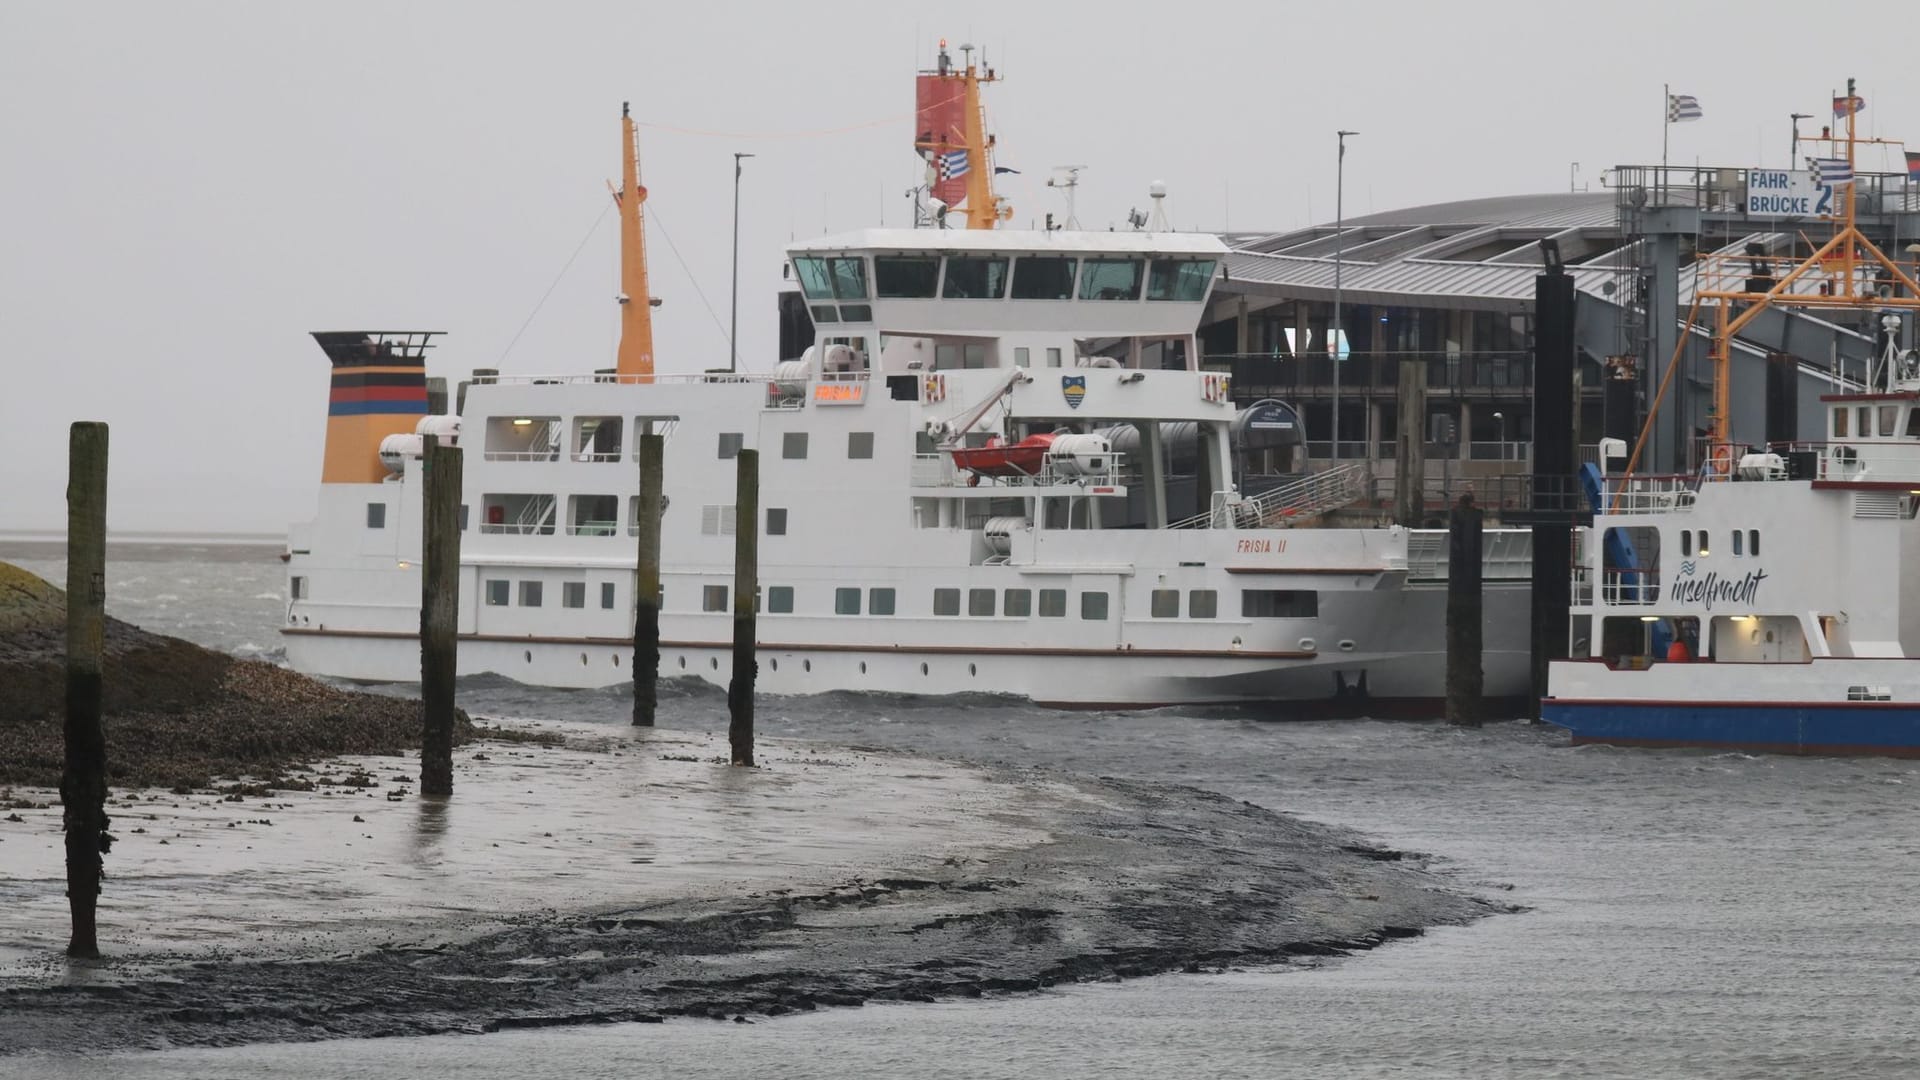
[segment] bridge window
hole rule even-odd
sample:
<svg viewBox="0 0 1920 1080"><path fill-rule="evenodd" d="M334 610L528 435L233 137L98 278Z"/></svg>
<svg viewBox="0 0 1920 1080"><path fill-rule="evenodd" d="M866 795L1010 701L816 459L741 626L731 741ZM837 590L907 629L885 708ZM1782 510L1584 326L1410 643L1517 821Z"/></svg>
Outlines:
<svg viewBox="0 0 1920 1080"><path fill-rule="evenodd" d="M1242 616L1248 618L1316 618L1318 614L1317 607L1317 592L1310 590L1263 590L1249 589L1242 592Z"/></svg>
<svg viewBox="0 0 1920 1080"><path fill-rule="evenodd" d="M1012 299L1066 300L1071 299L1077 259L1063 257L1023 256L1016 260L1013 271Z"/></svg>
<svg viewBox="0 0 1920 1080"><path fill-rule="evenodd" d="M1081 300L1112 300L1131 301L1140 299L1142 261L1138 259L1112 259L1090 258L1085 261L1079 293Z"/></svg>
<svg viewBox="0 0 1920 1080"><path fill-rule="evenodd" d="M835 296L841 300L864 300L868 298L865 274L864 260L857 257L839 257L828 260Z"/></svg>
<svg viewBox="0 0 1920 1080"><path fill-rule="evenodd" d="M832 300L834 296L831 278L827 265L827 260L815 257L798 257L793 260L797 279L806 298L810 300Z"/></svg>
<svg viewBox="0 0 1920 1080"><path fill-rule="evenodd" d="M876 295L880 298L933 298L936 294L939 265L938 257L876 256L874 260L874 280Z"/></svg>
<svg viewBox="0 0 1920 1080"><path fill-rule="evenodd" d="M948 256L942 295L946 299L1003 299L1006 293L1008 260L1000 257L972 257Z"/></svg>
<svg viewBox="0 0 1920 1080"><path fill-rule="evenodd" d="M1217 591L1209 589L1191 590L1188 595L1188 609L1189 617L1211 619L1217 617Z"/></svg>
<svg viewBox="0 0 1920 1080"><path fill-rule="evenodd" d="M883 615L890 616L895 613L895 589L889 588L873 588L868 590L868 614L873 615Z"/></svg>
<svg viewBox="0 0 1920 1080"><path fill-rule="evenodd" d="M1147 294L1149 300L1197 302L1203 299L1213 274L1215 263L1210 260L1153 259L1151 265Z"/></svg>

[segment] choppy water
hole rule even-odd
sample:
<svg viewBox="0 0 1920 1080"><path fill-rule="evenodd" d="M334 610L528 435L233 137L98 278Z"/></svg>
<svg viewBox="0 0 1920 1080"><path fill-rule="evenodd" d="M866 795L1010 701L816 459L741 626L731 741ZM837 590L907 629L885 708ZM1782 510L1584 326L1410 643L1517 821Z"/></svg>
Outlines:
<svg viewBox="0 0 1920 1080"><path fill-rule="evenodd" d="M1378 950L1316 971L1165 977L1118 985L1069 987L1031 999L838 1010L746 1026L693 1022L451 1038L185 1051L115 1058L108 1072L125 1077L414 1076L423 1068L474 1078L556 1075L1023 1077L1113 1075L1343 1077L1902 1077L1920 1074L1920 903L1920 771L1913 763L1567 747L1559 733L1511 723L1463 733L1432 724L1265 722L1251 715L1201 712L1058 713L990 699L935 702L833 695L763 701L759 715L766 734L890 746L948 755L1193 783L1272 807L1369 831L1385 843L1437 853L1461 879L1533 909ZM281 569L269 550L211 549L197 556L127 549L109 570L109 610L152 627L226 648L272 651ZM476 713L624 722L631 702L621 691L542 691L487 677L463 682L463 702ZM719 694L679 692L662 720L670 726L714 731L725 722ZM97 1076L101 1062L0 1061L0 1075ZM16 559L58 580L58 562Z"/></svg>

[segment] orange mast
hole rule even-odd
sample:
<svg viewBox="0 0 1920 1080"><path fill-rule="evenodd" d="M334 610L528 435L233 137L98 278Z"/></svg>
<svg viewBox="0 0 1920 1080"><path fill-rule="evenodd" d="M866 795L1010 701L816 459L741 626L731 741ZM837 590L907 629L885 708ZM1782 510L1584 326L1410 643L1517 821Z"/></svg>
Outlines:
<svg viewBox="0 0 1920 1080"><path fill-rule="evenodd" d="M647 192L638 182L637 127L630 117L629 104L623 102L621 123L624 146L622 187L613 193L620 215L621 290L617 300L621 306L621 336L617 354L616 375L623 380L648 379L654 374L651 310L653 303L648 286L642 208Z"/></svg>
<svg viewBox="0 0 1920 1080"><path fill-rule="evenodd" d="M935 79L943 90L932 112L932 118L947 115L941 105L956 98L961 103L959 146L951 141L947 130L925 130L916 147L930 152L937 171L941 154L954 150L964 150L967 157L964 198L968 229L990 229L1013 215L1012 206L994 194L991 153L995 138L986 133L984 110L980 93L981 84L1000 81L990 66L983 71L971 61L972 46L963 44L960 48L967 60L958 70L952 66L942 38L936 72L923 73L922 79ZM923 125L931 118L923 104L921 120Z"/></svg>

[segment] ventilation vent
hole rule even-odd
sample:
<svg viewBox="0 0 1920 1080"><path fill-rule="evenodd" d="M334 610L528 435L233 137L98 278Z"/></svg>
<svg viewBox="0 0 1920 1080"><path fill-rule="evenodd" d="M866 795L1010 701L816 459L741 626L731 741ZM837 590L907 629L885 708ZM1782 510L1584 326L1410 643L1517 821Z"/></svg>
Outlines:
<svg viewBox="0 0 1920 1080"><path fill-rule="evenodd" d="M1900 500L1900 495L1896 492L1870 491L1855 491L1853 495L1853 517L1860 519L1894 519L1898 517Z"/></svg>
<svg viewBox="0 0 1920 1080"><path fill-rule="evenodd" d="M703 535L734 535L736 530L737 511L734 505L704 505L702 509L701 527Z"/></svg>

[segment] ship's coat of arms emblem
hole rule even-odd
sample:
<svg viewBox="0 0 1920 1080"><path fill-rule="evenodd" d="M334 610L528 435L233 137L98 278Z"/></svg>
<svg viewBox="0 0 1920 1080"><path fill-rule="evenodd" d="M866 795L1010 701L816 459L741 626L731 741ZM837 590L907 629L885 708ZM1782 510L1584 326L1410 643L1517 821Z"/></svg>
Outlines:
<svg viewBox="0 0 1920 1080"><path fill-rule="evenodd" d="M1079 408L1086 393L1086 375L1070 376L1062 375L1061 379L1062 393L1069 407L1075 409Z"/></svg>

